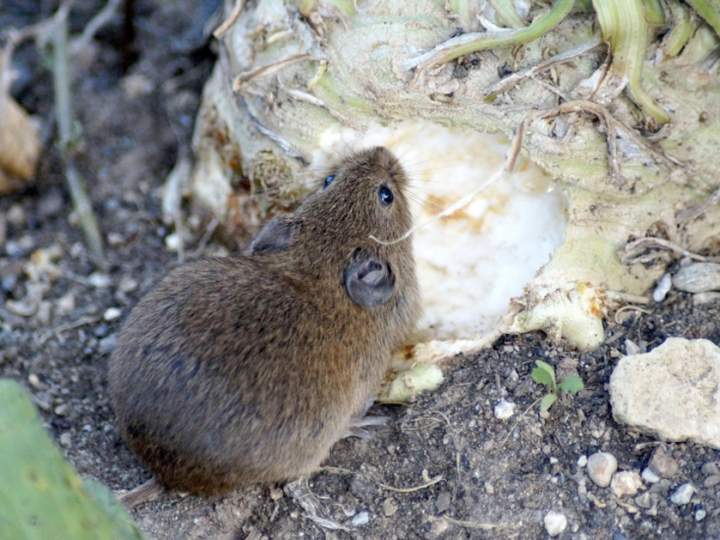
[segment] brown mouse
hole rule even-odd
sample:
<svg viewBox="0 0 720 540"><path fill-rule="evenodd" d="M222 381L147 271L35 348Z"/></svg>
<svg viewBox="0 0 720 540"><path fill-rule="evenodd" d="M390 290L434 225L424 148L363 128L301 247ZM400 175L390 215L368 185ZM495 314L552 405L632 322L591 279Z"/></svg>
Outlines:
<svg viewBox="0 0 720 540"><path fill-rule="evenodd" d="M388 369L392 350L401 345L421 312L410 238L386 246L368 237L388 241L401 237L413 224L406 194L408 180L392 152L380 146L343 159L331 171L321 188L306 199L293 214L276 217L261 231L245 254L224 259L197 261L175 269L135 307L125 323L110 361L109 380L115 411L125 439L161 483L170 488L203 495L225 492L244 484L291 479L314 471L327 456L332 445L349 431L352 419L363 414L367 400L375 394Z"/></svg>

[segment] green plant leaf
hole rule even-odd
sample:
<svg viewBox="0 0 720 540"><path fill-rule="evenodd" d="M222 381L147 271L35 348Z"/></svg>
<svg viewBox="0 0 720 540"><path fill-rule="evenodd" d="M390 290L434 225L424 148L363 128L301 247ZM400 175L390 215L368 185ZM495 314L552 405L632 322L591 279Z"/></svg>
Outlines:
<svg viewBox="0 0 720 540"><path fill-rule="evenodd" d="M584 384L582 380L579 376L568 376L559 384L559 389L571 393L576 393L584 388Z"/></svg>
<svg viewBox="0 0 720 540"><path fill-rule="evenodd" d="M538 360L535 362L538 367L534 369L531 375L534 381L540 384L549 385L554 389L556 384L555 379L555 375L554 368L548 364L542 361Z"/></svg>
<svg viewBox="0 0 720 540"><path fill-rule="evenodd" d="M541 401L540 406L540 411L547 411L554 403L557 399L557 395L550 393L545 395Z"/></svg>
<svg viewBox="0 0 720 540"><path fill-rule="evenodd" d="M18 540L142 540L143 536L124 509L107 487L90 480L83 481L68 463L45 429L27 391L14 380L0 378L0 483L0 538Z"/></svg>

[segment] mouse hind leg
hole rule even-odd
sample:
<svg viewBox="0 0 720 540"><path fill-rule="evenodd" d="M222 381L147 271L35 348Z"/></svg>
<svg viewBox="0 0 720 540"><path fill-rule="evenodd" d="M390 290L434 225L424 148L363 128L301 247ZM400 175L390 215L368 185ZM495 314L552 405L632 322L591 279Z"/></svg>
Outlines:
<svg viewBox="0 0 720 540"><path fill-rule="evenodd" d="M360 413L351 419L347 429L341 438L355 437L363 439L369 439L372 433L366 428L384 425L388 423L390 418L386 416L368 416L367 412L375 401L371 396L365 403Z"/></svg>

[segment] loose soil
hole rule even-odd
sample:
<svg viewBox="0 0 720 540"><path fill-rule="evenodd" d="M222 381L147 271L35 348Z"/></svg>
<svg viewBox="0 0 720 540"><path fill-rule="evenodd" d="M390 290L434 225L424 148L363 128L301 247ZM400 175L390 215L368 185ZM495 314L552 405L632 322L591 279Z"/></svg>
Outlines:
<svg viewBox="0 0 720 540"><path fill-rule="evenodd" d="M345 439L336 444L324 469L309 479L321 515L346 529L331 530L310 519L306 511L277 485L253 485L228 496L206 499L167 493L131 513L150 539L397 538L547 538L542 518L552 509L564 513L569 524L563 539L700 539L720 537L720 492L701 471L703 464L720 461L716 451L693 443L663 445L680 467L675 475L640 491L639 496L616 498L609 489L595 486L576 462L600 449L615 454L621 470L642 471L659 442L627 430L612 419L606 385L628 339L649 351L671 335L720 341L717 306L694 306L690 296L673 293L660 305L649 306L648 312L627 312L619 324L609 319L605 344L592 354L581 354L538 333L503 337L475 357L457 357L445 365L446 380L438 390L403 406L376 406L372 412L392 418L367 440ZM166 249L166 237L173 229L162 222L161 197L164 181L179 155L188 148L201 90L215 60L207 39L208 21L218 9L219 0L135 1L135 53L128 55L121 16L101 30L92 45L74 60L73 106L83 132L80 161L105 240L109 266L107 283L101 283L88 256L63 176L60 158L54 148L52 86L45 60L32 43L22 46L15 54L13 95L40 121L45 147L37 180L23 191L0 199L0 376L17 379L31 392L47 427L78 472L99 479L114 490L131 489L150 477L121 439L109 401L106 377L108 352L123 319L135 302L178 262L177 254ZM587 387L577 395L562 397L542 419L537 402L545 392L529 378L536 359L547 361L561 373L577 370ZM55 3L3 2L0 29L29 25L51 15ZM102 3L91 0L76 1L70 26L77 35ZM205 229L201 221L187 248L190 257L214 255L226 250L216 242L198 246ZM32 316L18 316L7 302L28 301L35 284L48 283ZM687 481L697 489L690 505L672 504L670 493ZM492 408L504 398L517 404L516 414L508 420L495 419ZM123 316L114 320L108 308L118 308ZM28 275L29 263L39 272L39 278Z"/></svg>

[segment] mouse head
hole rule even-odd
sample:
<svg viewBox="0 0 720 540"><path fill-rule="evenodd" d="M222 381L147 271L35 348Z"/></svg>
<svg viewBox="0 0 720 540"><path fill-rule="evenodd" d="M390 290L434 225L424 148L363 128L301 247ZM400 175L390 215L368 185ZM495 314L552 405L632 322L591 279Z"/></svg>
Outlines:
<svg viewBox="0 0 720 540"><path fill-rule="evenodd" d="M297 263L307 268L322 266L332 272L339 269L347 293L354 302L366 308L386 302L398 287L400 276L405 273L409 279L414 280L414 268L412 264L412 246L409 238L392 245L384 245L369 237L385 242L396 240L412 227L412 216L406 196L408 180L396 157L383 146L361 151L340 161L328 171L316 193L307 198L293 214L276 217L263 230L251 245L250 251L252 255L275 252L286 252L283 258L292 256Z"/></svg>

